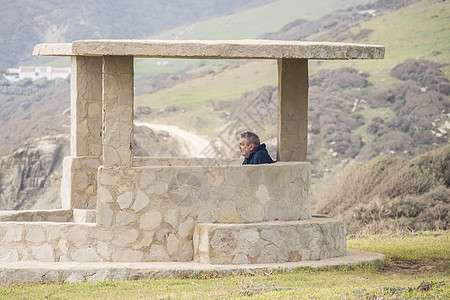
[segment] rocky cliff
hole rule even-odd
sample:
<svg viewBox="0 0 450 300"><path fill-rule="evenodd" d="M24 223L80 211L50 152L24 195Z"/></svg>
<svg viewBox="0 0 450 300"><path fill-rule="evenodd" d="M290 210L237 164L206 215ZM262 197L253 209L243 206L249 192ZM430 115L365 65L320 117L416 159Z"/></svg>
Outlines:
<svg viewBox="0 0 450 300"><path fill-rule="evenodd" d="M62 160L64 156L68 155L69 149L68 135L60 135L55 137L45 137L38 139L34 145L30 145L19 149L8 156L0 158L0 210L58 208L60 207L59 198L59 189L61 173Z"/></svg>

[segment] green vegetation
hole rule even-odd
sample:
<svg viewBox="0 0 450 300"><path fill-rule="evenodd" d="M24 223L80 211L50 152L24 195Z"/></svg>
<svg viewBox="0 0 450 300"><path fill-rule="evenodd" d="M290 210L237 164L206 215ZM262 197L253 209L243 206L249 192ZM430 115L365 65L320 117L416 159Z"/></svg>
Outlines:
<svg viewBox="0 0 450 300"><path fill-rule="evenodd" d="M429 232L397 233L374 235L366 235L359 237L355 236L349 237L347 245L349 249L356 249L382 253L386 256L388 265L393 263L392 260L412 261L410 260L429 262L437 260L447 260L447 264L450 257L450 237L447 232L437 231Z"/></svg>
<svg viewBox="0 0 450 300"><path fill-rule="evenodd" d="M348 232L352 234L365 233L380 233L388 231L448 230L450 223L450 218L448 201L450 197L450 146L446 146L417 157L411 160L404 159L396 155L385 155L366 163L360 163L350 168L338 179L316 197L317 204L316 208L319 212L334 215L338 214L346 219Z"/></svg>
<svg viewBox="0 0 450 300"><path fill-rule="evenodd" d="M344 8L367 3L372 0L350 0L344 1L326 0L319 2L313 2L306 0L277 0L269 3L265 5L252 8L247 10L243 10L230 15L200 22L195 23L191 25L181 27L150 37L158 39L243 39L256 38L261 35L268 32L278 31L285 25L297 19L303 19L312 20L320 18L336 9Z"/></svg>
<svg viewBox="0 0 450 300"><path fill-rule="evenodd" d="M172 105L177 105L190 107L194 106L205 105L211 101L228 100L237 100L242 94L255 88L255 86L265 86L273 83L277 79L276 63L271 61L259 61L242 64L235 68L230 68L222 72L219 68L212 69L208 75L185 82L164 90L148 95L144 95L136 98L136 105L141 105L147 102L150 107L161 108ZM256 67L259 72L255 73L251 76L248 76ZM273 76L266 76L271 73Z"/></svg>
<svg viewBox="0 0 450 300"><path fill-rule="evenodd" d="M346 268L300 269L287 273L273 273L267 272L255 276L245 275L228 276L221 278L205 278L169 279L67 284L23 284L4 287L0 287L0 299L140 299L144 298L157 299L274 299L378 299L442 299L450 297L450 291L448 279L450 254L449 249L449 232L422 232L424 233L382 235L353 237L348 238L348 247L383 253L390 260L385 270L378 271L368 266ZM400 268L402 263L407 264L408 268ZM418 265L424 267L424 263L428 268L417 269ZM439 261L438 265L432 262Z"/></svg>
<svg viewBox="0 0 450 300"><path fill-rule="evenodd" d="M342 40L337 37L338 40L344 42L361 42L367 44L377 44L384 45L386 49L385 59L376 61L356 61L352 62L352 67L372 73L372 79L376 84L392 86L395 82L390 77L389 73L392 68L409 58L432 60L442 64L448 64L443 70L447 77L450 77L450 41L448 37L450 33L450 4L446 2L431 0L424 0L397 11L356 24L349 29L350 32L359 32L363 30L372 30L372 33L366 38L361 41L345 39ZM320 66L328 68L335 68L349 64L346 62L325 62ZM325 33L322 33L309 37L310 40L320 40Z"/></svg>

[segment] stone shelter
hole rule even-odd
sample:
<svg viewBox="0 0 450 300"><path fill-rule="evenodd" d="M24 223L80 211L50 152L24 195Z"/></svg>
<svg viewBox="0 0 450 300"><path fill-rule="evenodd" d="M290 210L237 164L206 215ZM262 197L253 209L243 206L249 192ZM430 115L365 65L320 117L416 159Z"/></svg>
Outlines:
<svg viewBox="0 0 450 300"><path fill-rule="evenodd" d="M64 160L61 190L62 209L49 211L0 212L0 262L27 261L58 262L191 262L214 265L250 265L320 260L347 255L344 221L312 217L310 198L310 166L307 161L308 105L308 60L383 59L384 46L335 43L261 40L167 40L84 40L58 44L38 44L34 50L34 55L71 56L71 155ZM133 156L134 88L134 58L245 59L269 59L278 61L278 97L277 162L269 165L241 165L235 161L203 158L145 158Z"/></svg>

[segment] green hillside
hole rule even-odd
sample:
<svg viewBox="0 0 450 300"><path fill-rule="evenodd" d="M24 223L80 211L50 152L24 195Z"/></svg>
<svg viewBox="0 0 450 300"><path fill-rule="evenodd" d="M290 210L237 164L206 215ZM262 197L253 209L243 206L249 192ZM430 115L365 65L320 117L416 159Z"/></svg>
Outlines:
<svg viewBox="0 0 450 300"><path fill-rule="evenodd" d="M157 39L239 39L256 38L262 34L279 30L285 25L297 19L301 19L312 20L317 19L337 9L343 9L360 4L372 2L372 0L324 0L320 1L296 0L279 0L272 3L242 11L226 16L195 23L187 26L182 26L172 30L150 37Z"/></svg>
<svg viewBox="0 0 450 300"><path fill-rule="evenodd" d="M450 33L449 26L445 21L450 18L450 5L446 2L424 0L397 10L381 9L373 16L351 22L336 22L336 26L309 38L320 41L322 37L331 37L331 41L340 41L370 44L383 44L386 48L385 60L323 61L310 61L310 108L309 117L311 145L308 150L308 159L312 164L314 182L334 173L353 160L368 160L382 153L396 152L407 157L412 157L449 142L444 124L450 123L450 104L447 92L428 86L421 92L428 83L410 77L391 76L391 70L400 64L405 71L412 66L404 63L407 59L428 59L424 61L414 61L422 68L423 75L433 76L448 88L448 66L443 68L444 73L442 78L440 64L450 64L448 37ZM201 67L192 69L186 73L203 74L151 93L141 93L136 99L136 106L149 108L153 113L146 115L139 115L138 120L173 124L216 140L234 120L242 117L246 107L252 107L264 101L276 101L273 92L277 82L277 61L261 61L206 62L198 61ZM256 129L273 150L276 143L276 122L271 121ZM271 107L268 111L272 120L276 120L276 108ZM334 12L329 16L323 16L324 20L335 18L339 14ZM344 12L350 14L365 13L354 9ZM357 34L362 31L371 33L367 35ZM420 22L427 26L414 26ZM231 145L235 142L231 139L227 142ZM227 155L233 155L232 148Z"/></svg>
<svg viewBox="0 0 450 300"><path fill-rule="evenodd" d="M279 0L267 4L242 10L226 16L210 19L186 25L155 35L149 36L149 39L225 39L254 39L268 32L272 32L277 31L287 24L297 19L315 20L324 16L334 10L372 2L372 0L325 0L318 2L313 2L306 0ZM180 71L189 66L190 67L198 66L201 62L189 60L183 60L172 61L169 66L162 68L156 65L156 60L137 60L136 67L136 76L143 76L159 74L163 72L175 73Z"/></svg>
<svg viewBox="0 0 450 300"><path fill-rule="evenodd" d="M443 64L450 63L450 22L450 3L446 2L438 3L434 0L425 0L410 6L383 16L373 18L367 22L357 24L349 29L354 32L367 28L373 30L372 34L361 41L348 40L348 42L356 42L368 44L383 44L386 48L385 60L371 60L337 61L333 62L323 61L310 61L310 67L311 75L321 68L335 68L347 66L363 70L371 73L371 81L375 84L390 85L398 83L397 79L391 77L389 73L392 68L409 58L424 58L437 61ZM237 99L241 94L266 85L276 85L277 79L275 62L253 61L236 68L222 71L219 75L212 73L202 78L197 78L191 82L186 82L155 94L137 97L136 105L148 105L157 108L170 105L179 105L181 101L185 105L200 104L212 100L228 100ZM450 65L443 68L449 78ZM310 38L319 41L322 34ZM426 26L416 26L416 24L426 24Z"/></svg>
<svg viewBox="0 0 450 300"><path fill-rule="evenodd" d="M344 35L336 36L334 40L345 42L354 42L368 44L380 44L386 47L385 59L378 61L351 61L351 66L371 73L378 83L391 84L396 82L389 75L390 70L398 64L409 58L419 59L425 59L448 65L443 68L445 74L450 78L450 2L446 1L425 0L383 16L377 17L369 21L355 25ZM369 36L361 40L355 40L348 37L351 33L355 34L364 30L372 31ZM325 62L320 66L328 68L336 68L344 65L348 66L348 62ZM309 40L322 40L328 33L324 32L310 37Z"/></svg>

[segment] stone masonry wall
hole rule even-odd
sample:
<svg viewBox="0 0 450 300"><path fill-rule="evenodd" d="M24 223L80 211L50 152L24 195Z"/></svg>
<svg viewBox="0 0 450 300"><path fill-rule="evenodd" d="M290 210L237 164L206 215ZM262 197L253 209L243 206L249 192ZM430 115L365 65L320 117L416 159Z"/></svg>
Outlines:
<svg viewBox="0 0 450 300"><path fill-rule="evenodd" d="M61 188L61 197L62 207L66 209L92 209L96 208L97 200L97 176L98 168L100 165L100 159L95 157L79 157L67 156L63 162L63 172Z"/></svg>
<svg viewBox="0 0 450 300"><path fill-rule="evenodd" d="M345 255L347 251L346 246L346 238L344 222L336 220L323 218L313 218L308 220L281 222L268 222L248 224L197 224L194 231L194 260L201 263L220 264L245 264L278 263L325 259Z"/></svg>
<svg viewBox="0 0 450 300"><path fill-rule="evenodd" d="M186 166L158 167L120 167L110 168L100 167L99 172L98 204L97 209L97 225L103 229L112 229L115 237L124 236L121 245L112 245L115 253L131 253L136 261L189 261L193 259L193 249L192 240L194 225L199 222L239 223L281 220L285 221L292 220L307 219L311 217L310 200L310 168L309 163L293 162L291 163L276 163L271 165L191 167ZM111 256L111 260L117 261L122 255Z"/></svg>

